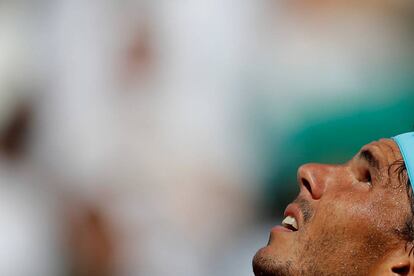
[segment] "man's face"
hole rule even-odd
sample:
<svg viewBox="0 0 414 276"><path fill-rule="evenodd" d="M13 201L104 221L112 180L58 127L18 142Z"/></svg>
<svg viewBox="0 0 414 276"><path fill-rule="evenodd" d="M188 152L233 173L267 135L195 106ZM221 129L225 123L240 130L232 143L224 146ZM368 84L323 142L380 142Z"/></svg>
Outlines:
<svg viewBox="0 0 414 276"><path fill-rule="evenodd" d="M298 180L300 187L300 192L296 200L285 209L286 222L291 225L277 226L272 229L268 245L258 251L253 261L253 267L256 275L367 275L390 250L406 244L402 237L411 212L406 186L401 183L394 166L396 161L402 159L398 146L391 139L384 139L364 146L357 155L344 165L307 164L298 169ZM297 223L297 231L293 228Z"/></svg>

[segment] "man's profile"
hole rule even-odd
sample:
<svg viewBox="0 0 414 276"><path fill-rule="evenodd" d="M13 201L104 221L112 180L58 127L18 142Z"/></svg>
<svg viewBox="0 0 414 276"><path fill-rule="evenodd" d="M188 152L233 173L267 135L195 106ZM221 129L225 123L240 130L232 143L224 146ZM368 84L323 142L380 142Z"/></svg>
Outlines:
<svg viewBox="0 0 414 276"><path fill-rule="evenodd" d="M414 133L407 133L392 139L382 139L364 146L349 162L339 165L305 164L298 169L299 196L285 210L282 225L274 227L271 231L268 245L257 252L253 260L253 269L256 276L283 275L414 275L413 243L414 239L414 202L409 173L414 167ZM404 145L408 145L408 150L404 150Z"/></svg>

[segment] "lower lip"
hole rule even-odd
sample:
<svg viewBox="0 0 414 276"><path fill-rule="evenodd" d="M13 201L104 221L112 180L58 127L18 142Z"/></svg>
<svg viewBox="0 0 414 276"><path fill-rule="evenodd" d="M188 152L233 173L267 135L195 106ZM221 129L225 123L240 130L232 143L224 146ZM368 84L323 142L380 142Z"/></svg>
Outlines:
<svg viewBox="0 0 414 276"><path fill-rule="evenodd" d="M271 231L274 232L291 232L289 233L295 232L282 226L278 225L279 226L275 226L274 229L273 227Z"/></svg>

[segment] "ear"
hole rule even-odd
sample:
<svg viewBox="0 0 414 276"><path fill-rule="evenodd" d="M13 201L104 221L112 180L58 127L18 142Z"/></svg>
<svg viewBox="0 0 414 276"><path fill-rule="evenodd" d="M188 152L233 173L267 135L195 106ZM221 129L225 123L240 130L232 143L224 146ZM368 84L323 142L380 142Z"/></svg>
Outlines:
<svg viewBox="0 0 414 276"><path fill-rule="evenodd" d="M371 272L370 275L386 275L403 276L414 275L414 257L410 251L412 246L407 247L403 246L399 248L392 251L379 261L375 267Z"/></svg>

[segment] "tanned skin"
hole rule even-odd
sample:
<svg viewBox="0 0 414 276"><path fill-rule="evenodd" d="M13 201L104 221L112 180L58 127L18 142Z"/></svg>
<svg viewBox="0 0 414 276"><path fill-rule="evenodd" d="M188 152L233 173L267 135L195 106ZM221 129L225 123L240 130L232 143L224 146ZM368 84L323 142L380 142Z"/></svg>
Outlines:
<svg viewBox="0 0 414 276"><path fill-rule="evenodd" d="M283 275L412 275L414 266L409 254L412 238L411 224L413 216L411 198L411 190L401 178L401 174L393 166L399 162L404 166L399 148L393 140L383 139L364 146L349 162L340 165L307 164L300 167L298 171L299 195L286 209L285 214L296 218L299 230L293 231L281 226L274 227L271 231L268 245L258 251L253 260L253 269L256 276Z"/></svg>

